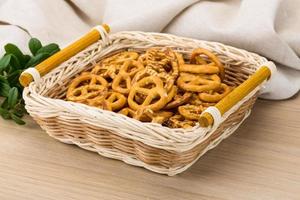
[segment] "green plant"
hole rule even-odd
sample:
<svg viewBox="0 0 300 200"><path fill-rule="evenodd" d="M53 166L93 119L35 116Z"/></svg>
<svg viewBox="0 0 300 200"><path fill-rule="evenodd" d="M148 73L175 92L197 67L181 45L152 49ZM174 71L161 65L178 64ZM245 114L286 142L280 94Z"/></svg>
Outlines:
<svg viewBox="0 0 300 200"><path fill-rule="evenodd" d="M23 70L30 67L33 67L60 50L58 45L53 43L43 46L39 40L35 38L31 38L28 44L30 51L32 55L25 55L16 45L9 43L4 46L5 53L0 59L0 115L5 119L10 119L14 120L18 124L22 125L26 123L21 119L27 113L24 106L24 101L22 98L22 94L23 88L19 82L19 77Z"/></svg>

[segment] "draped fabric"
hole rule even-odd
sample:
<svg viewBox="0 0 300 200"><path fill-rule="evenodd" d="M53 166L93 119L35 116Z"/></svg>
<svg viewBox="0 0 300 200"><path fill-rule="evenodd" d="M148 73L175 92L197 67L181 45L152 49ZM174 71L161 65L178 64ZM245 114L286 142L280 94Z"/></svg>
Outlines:
<svg viewBox="0 0 300 200"><path fill-rule="evenodd" d="M131 30L172 33L176 35L211 41L217 41L229 45L255 52L277 63L278 72L263 91L260 97L270 99L284 99L292 96L299 91L300 87L300 0L221 0L217 1L191 0L151 0L147 1L137 0L31 0L0 0L0 46L10 42L17 44L24 50L28 52L27 43L30 37L37 37L45 43L56 42L62 47L79 37L97 24L106 23L110 25L113 32ZM3 55L3 48L0 52Z"/></svg>

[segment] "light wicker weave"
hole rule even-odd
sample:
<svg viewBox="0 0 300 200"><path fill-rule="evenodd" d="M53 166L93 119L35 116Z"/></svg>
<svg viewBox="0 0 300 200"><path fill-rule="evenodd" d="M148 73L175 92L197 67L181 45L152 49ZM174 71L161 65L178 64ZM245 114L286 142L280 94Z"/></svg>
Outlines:
<svg viewBox="0 0 300 200"><path fill-rule="evenodd" d="M136 32L120 32L112 35L107 38L92 45L70 59L42 78L40 82L31 84L25 89L23 94L28 112L49 135L65 143L77 145L82 148L96 152L103 156L121 160L129 164L143 167L155 172L172 175L182 172L190 166L207 151L213 148L221 141L234 132L248 115L256 99L261 85L258 87L226 113L222 117L221 124L217 124L212 127L204 128L197 126L190 129L172 129L153 123L144 123L113 112L107 111L77 103L65 101L66 90L70 81L81 72L92 68L94 64L103 58L118 51L130 49L143 52L148 48L155 46L167 46L189 57L192 50L199 47L207 49L215 53L226 66L226 78L225 82L229 85L236 86L243 82L256 71L258 67L268 60L256 54L218 43L190 39L167 34Z"/></svg>

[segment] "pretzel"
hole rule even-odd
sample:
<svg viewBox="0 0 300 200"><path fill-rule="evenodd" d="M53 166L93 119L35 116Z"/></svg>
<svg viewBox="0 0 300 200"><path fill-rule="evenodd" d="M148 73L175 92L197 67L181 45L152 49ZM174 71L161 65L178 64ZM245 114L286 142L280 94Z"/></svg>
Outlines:
<svg viewBox="0 0 300 200"><path fill-rule="evenodd" d="M173 51L169 48L164 49L158 48L152 48L147 50L145 54L140 57L139 60L144 64L146 68L144 72L137 75L134 82L135 82L145 75L143 74L154 75L159 77L163 80L164 84L164 87L169 91L174 83L179 74L179 66L177 60L178 55Z"/></svg>
<svg viewBox="0 0 300 200"><path fill-rule="evenodd" d="M175 80L172 76L165 72L161 72L159 73L153 69L148 67L147 67L143 70L142 70L136 74L136 75L133 79L132 84L135 84L137 81L142 79L143 78L150 76L154 76L158 77L162 80L164 84L164 88L166 88L167 92L168 90L169 92L174 84Z"/></svg>
<svg viewBox="0 0 300 200"><path fill-rule="evenodd" d="M205 107L213 106L217 103L209 102L205 102L201 100L200 99L198 94L197 93L193 93L191 97L187 103L189 104L198 106L201 105Z"/></svg>
<svg viewBox="0 0 300 200"><path fill-rule="evenodd" d="M173 51L169 48L163 48L165 49L159 48L151 48L146 51L145 56L146 64L154 64L158 66L162 66L164 71L169 71L167 68L171 61L173 61L176 59L176 55L174 51Z"/></svg>
<svg viewBox="0 0 300 200"><path fill-rule="evenodd" d="M192 64L184 64L179 66L179 70L182 72L196 73L199 74L217 74L219 73L219 69L218 67L213 65L214 64L206 64L202 65Z"/></svg>
<svg viewBox="0 0 300 200"><path fill-rule="evenodd" d="M162 124L164 122L174 114L172 112L164 111L158 111L154 112L150 109L146 108L147 109L142 109L135 112L135 114L133 118L137 119L143 122L149 122Z"/></svg>
<svg viewBox="0 0 300 200"><path fill-rule="evenodd" d="M185 119L182 115L176 114L178 115L175 115L169 118L165 123L165 125L171 128L191 128L195 126L197 122Z"/></svg>
<svg viewBox="0 0 300 200"><path fill-rule="evenodd" d="M119 93L115 92L103 92L105 93L101 95L92 99L88 99L87 102L88 105L93 106L107 110L113 111L118 110L120 110L125 105L127 101L125 96Z"/></svg>
<svg viewBox="0 0 300 200"><path fill-rule="evenodd" d="M102 60L102 64L107 65L111 65L113 64L118 65L122 65L125 61L130 60L135 60L138 58L139 54L137 52L129 51L124 51L122 52L121 52L109 57Z"/></svg>
<svg viewBox="0 0 300 200"><path fill-rule="evenodd" d="M109 78L114 79L117 75L119 71L119 68L115 65L116 66L112 65L107 65L101 64L103 65L97 65L92 69L91 73L97 75L101 76L105 78Z"/></svg>
<svg viewBox="0 0 300 200"><path fill-rule="evenodd" d="M128 107L122 109L117 113L119 113L126 116L133 118L135 117L136 113L137 112L132 109Z"/></svg>
<svg viewBox="0 0 300 200"><path fill-rule="evenodd" d="M198 57L199 57L204 54L206 56L219 68L219 72L221 80L224 80L225 76L225 72L224 67L216 55L215 55L211 52L207 50L202 48L197 48L199 49L195 49L192 53L190 60L191 63L195 63L200 62L205 63L203 58L199 59L200 58L196 59ZM201 64L204 66L208 67L211 65L207 64Z"/></svg>
<svg viewBox="0 0 300 200"><path fill-rule="evenodd" d="M116 54L110 57L104 59L97 65L92 69L91 73L94 74L100 75L106 78L111 77L109 78L114 79L117 75L119 72L120 68L124 63L126 61L131 60L135 60L139 57L138 53L134 52L131 52L125 51Z"/></svg>
<svg viewBox="0 0 300 200"><path fill-rule="evenodd" d="M184 65L185 63L184 59L182 55L183 54L177 53L175 53L179 67L180 65Z"/></svg>
<svg viewBox="0 0 300 200"><path fill-rule="evenodd" d="M188 102L192 95L192 93L188 92L183 92L183 95L182 93L178 93L169 101L168 101L169 103L163 108L169 110L170 109L177 108L179 106L184 104Z"/></svg>
<svg viewBox="0 0 300 200"><path fill-rule="evenodd" d="M228 94L230 93L231 89L230 87L223 83L222 82L220 89L213 91L212 94L206 93L199 93L198 95L200 100L207 102L211 102L214 103L219 101L223 98Z"/></svg>
<svg viewBox="0 0 300 200"><path fill-rule="evenodd" d="M142 112L139 110L140 111L135 111L130 108L126 107L128 108L124 108L117 113L119 113L132 118L139 120L143 122L149 122L162 124L164 122L174 114L171 112L163 111L155 112L155 113L150 109L146 109L146 110Z"/></svg>
<svg viewBox="0 0 300 200"><path fill-rule="evenodd" d="M164 111L155 112L155 114L151 109L147 109L144 113L150 120L153 123L157 123L161 124L163 123L174 114L172 112Z"/></svg>
<svg viewBox="0 0 300 200"><path fill-rule="evenodd" d="M220 87L221 81L219 77L215 74L211 75L201 75L203 76L187 74L183 74L178 78L177 83L177 85L181 88L187 91L194 92L202 92L216 89Z"/></svg>
<svg viewBox="0 0 300 200"><path fill-rule="evenodd" d="M190 120L199 120L200 116L200 114L207 108L201 105L197 106L193 105L186 104L188 105L179 106L178 108L178 112L187 119Z"/></svg>
<svg viewBox="0 0 300 200"><path fill-rule="evenodd" d="M142 64L138 61L132 60L129 60L125 61L121 68L119 73L118 74L114 79L112 85L112 89L116 91L124 94L128 94L130 90L131 86L132 79L137 72L142 70L144 68ZM124 88L123 86L119 84L123 81L125 81Z"/></svg>
<svg viewBox="0 0 300 200"><path fill-rule="evenodd" d="M67 100L74 101L79 101L83 102L87 99L93 98L100 94L102 92L107 89L108 84L106 80L103 77L91 74L89 74L85 73L75 78L71 83L68 89L66 97L67 97Z"/></svg>
<svg viewBox="0 0 300 200"><path fill-rule="evenodd" d="M195 60L194 59L192 63L190 60L190 64L194 64L203 65L207 64L207 60L206 62L202 57L198 56L197 57L196 55Z"/></svg>
<svg viewBox="0 0 300 200"><path fill-rule="evenodd" d="M166 105L168 96L166 91L163 87L163 83L161 79L157 77L153 76L149 76L142 79L135 84L131 89L128 98L128 103L131 109L137 110L141 109L148 108L154 111L156 111L162 108ZM139 93L146 95L146 97L142 103L140 104L137 103L134 97ZM150 84L151 88L146 88L149 87Z"/></svg>
<svg viewBox="0 0 300 200"><path fill-rule="evenodd" d="M214 54L207 50L199 48L192 51L190 62L185 61L182 54L174 51L170 48L155 47L147 50L144 54L140 55L136 52L124 51L109 57L105 58L92 69L91 72L85 71L72 81L67 92L67 100L83 103L88 105L107 110L116 112L143 122L147 122L158 123L171 128L190 128L196 125L201 113L208 107L214 105L223 98L230 92L231 88L222 82L224 75L224 68L222 64Z"/></svg>
<svg viewBox="0 0 300 200"><path fill-rule="evenodd" d="M166 99L167 103L168 103L172 100L177 93L178 88L175 86L173 86L169 92L167 94L167 101ZM135 96L135 100L140 104L145 100L146 96L142 94L137 93Z"/></svg>

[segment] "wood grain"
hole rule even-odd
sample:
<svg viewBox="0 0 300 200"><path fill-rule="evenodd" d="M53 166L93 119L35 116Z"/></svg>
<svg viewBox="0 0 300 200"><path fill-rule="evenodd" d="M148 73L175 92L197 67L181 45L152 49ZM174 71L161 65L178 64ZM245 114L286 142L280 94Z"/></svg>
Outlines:
<svg viewBox="0 0 300 200"><path fill-rule="evenodd" d="M94 153L83 150L75 146L63 144L51 138L43 131L28 117L26 126L17 126L10 122L0 119L0 199L11 200L28 199L33 200L64 199L68 200L121 199L221 199L273 199L300 199L300 100L299 96L287 101L269 101L259 100L255 106L251 116L233 135L203 157L192 167L187 171L174 177L169 177L153 173L140 168L129 166L121 162L101 157Z"/></svg>

